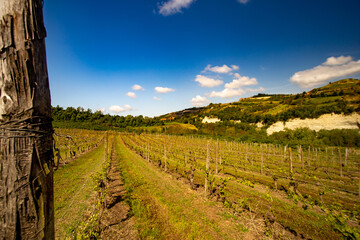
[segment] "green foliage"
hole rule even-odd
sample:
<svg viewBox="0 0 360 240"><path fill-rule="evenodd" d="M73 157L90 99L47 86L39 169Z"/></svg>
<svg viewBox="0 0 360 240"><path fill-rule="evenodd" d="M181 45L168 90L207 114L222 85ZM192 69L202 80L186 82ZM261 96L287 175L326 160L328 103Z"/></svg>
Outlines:
<svg viewBox="0 0 360 240"><path fill-rule="evenodd" d="M357 130L345 129L335 129L333 130L320 130L318 134L318 138L322 140L323 143L327 145L338 146L356 147L360 147L360 134Z"/></svg>
<svg viewBox="0 0 360 240"><path fill-rule="evenodd" d="M353 129L345 129L325 130L321 130L318 132L311 130L307 128L301 128L293 130L286 129L286 130L274 133L268 137L269 141L276 144L288 145L294 147L299 145L306 146L326 146L324 145L330 146L353 147L360 147L360 134L357 130Z"/></svg>
<svg viewBox="0 0 360 240"><path fill-rule="evenodd" d="M163 124L159 118L152 118L140 116L133 116L129 115L125 116L119 116L117 115L113 116L108 114L104 114L100 111L93 112L89 109L85 111L83 108L79 107L77 109L70 107L64 109L61 107L57 106L52 108L52 116L55 123L55 127L68 128L78 128L96 130L123 129L130 127L138 127L155 126L159 126Z"/></svg>
<svg viewBox="0 0 360 240"><path fill-rule="evenodd" d="M98 224L99 213L95 213L85 222L83 222L78 226L75 239L83 240L92 239L98 239L98 238L100 235Z"/></svg>
<svg viewBox="0 0 360 240"><path fill-rule="evenodd" d="M250 187L253 188L255 187L255 184L251 181L244 178L241 178L237 180L237 182Z"/></svg>
<svg viewBox="0 0 360 240"><path fill-rule="evenodd" d="M334 212L330 211L326 211L327 215L327 216L326 220L330 223L333 229L338 232L341 233L344 239L354 239L352 240L360 239L360 229L356 227L352 227L352 226L348 224L349 218L348 216L347 216L341 211Z"/></svg>

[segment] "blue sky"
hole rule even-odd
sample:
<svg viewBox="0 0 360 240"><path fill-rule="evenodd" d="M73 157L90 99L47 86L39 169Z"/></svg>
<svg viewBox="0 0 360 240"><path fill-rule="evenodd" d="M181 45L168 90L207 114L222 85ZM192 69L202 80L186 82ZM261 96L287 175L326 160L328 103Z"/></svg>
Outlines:
<svg viewBox="0 0 360 240"><path fill-rule="evenodd" d="M105 0L101 1L87 0L69 0L44 2L44 14L48 35L46 39L48 67L53 106L72 107L80 106L86 109L101 110L109 114L155 116L196 106L203 106L211 103L221 103L230 102L262 92L267 93L298 93L347 77L360 78L360 0L354 0L192 0Z"/></svg>

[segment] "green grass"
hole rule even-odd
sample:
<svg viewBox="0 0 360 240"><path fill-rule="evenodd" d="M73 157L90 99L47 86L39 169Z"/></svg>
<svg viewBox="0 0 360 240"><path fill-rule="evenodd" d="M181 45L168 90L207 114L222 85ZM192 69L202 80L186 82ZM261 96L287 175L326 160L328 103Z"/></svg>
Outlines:
<svg viewBox="0 0 360 240"><path fill-rule="evenodd" d="M340 99L343 97L339 96L332 96L328 97L314 98L309 99L309 100L306 104L318 104L333 103L333 105L335 101Z"/></svg>
<svg viewBox="0 0 360 240"><path fill-rule="evenodd" d="M268 114L275 115L288 109L290 108L286 105L278 104L274 104L275 107L268 110L267 113Z"/></svg>
<svg viewBox="0 0 360 240"><path fill-rule="evenodd" d="M56 237L63 239L73 231L82 220L85 211L89 205L89 198L93 191L94 184L90 176L101 169L101 166L104 161L104 145L102 145L85 155L75 160L71 163L60 168L55 172L54 177L55 224L56 233Z"/></svg>

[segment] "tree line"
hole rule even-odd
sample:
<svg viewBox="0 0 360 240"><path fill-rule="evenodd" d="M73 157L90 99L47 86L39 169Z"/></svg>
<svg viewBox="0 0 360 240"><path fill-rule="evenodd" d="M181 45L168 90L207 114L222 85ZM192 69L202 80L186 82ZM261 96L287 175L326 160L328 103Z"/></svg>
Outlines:
<svg viewBox="0 0 360 240"><path fill-rule="evenodd" d="M57 106L52 108L52 113L53 123L55 127L61 127L78 128L96 130L124 129L128 127L139 127L156 126L163 125L159 118L142 117L142 115L136 116L129 115L125 116L112 115L108 114L104 114L100 111L96 111L94 112L90 109L85 110L80 107L76 108L70 107L64 108Z"/></svg>

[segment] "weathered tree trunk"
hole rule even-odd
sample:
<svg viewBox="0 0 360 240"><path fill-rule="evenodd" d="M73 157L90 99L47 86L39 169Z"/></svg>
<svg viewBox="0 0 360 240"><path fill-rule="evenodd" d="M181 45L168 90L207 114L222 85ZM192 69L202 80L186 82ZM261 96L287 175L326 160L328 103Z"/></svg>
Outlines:
<svg viewBox="0 0 360 240"><path fill-rule="evenodd" d="M45 42L46 31L44 27L42 11L42 0L0 0L0 7L0 239L54 239L53 171L52 132L50 95L46 61Z"/></svg>

